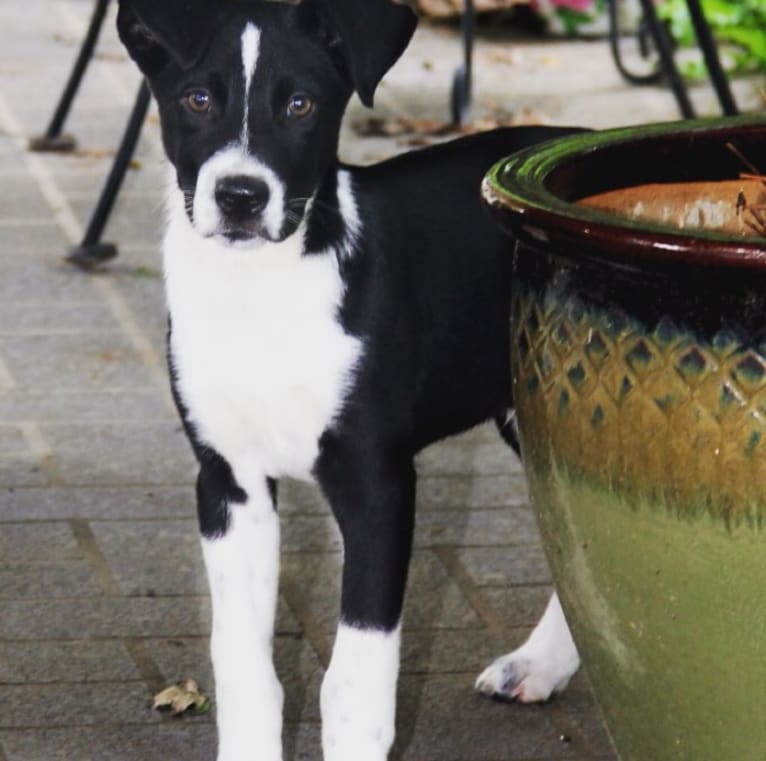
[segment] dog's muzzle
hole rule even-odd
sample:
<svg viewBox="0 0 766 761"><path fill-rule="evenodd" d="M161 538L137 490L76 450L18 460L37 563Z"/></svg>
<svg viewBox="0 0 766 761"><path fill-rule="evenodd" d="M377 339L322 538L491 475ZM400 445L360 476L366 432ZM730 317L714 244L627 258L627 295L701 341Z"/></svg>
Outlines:
<svg viewBox="0 0 766 761"><path fill-rule="evenodd" d="M198 174L190 216L195 229L203 238L220 238L232 244L247 245L257 245L264 241L279 241L284 237L285 219L285 185L271 168L237 146L230 146L221 150L208 159L201 167Z"/></svg>
<svg viewBox="0 0 766 761"><path fill-rule="evenodd" d="M227 236L233 239L249 238L260 229L262 222L262 215L268 204L270 197L270 191L267 183L258 178L245 175L223 177L217 182L214 195L216 204L219 210Z"/></svg>

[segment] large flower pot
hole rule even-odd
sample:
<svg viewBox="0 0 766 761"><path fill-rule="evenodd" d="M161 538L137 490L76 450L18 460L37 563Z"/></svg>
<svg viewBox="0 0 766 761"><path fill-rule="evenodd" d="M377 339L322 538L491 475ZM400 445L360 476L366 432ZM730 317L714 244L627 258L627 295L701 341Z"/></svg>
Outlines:
<svg viewBox="0 0 766 761"><path fill-rule="evenodd" d="M512 320L512 375L524 463L535 507L561 599L612 737L623 761L764 761L766 749L766 240L758 236L760 180L739 179L739 173L766 167L766 125L749 120L670 124L574 136L520 153L494 167L483 190L500 223L515 236ZM681 183L681 213L649 212L650 218L672 220L667 224L640 218L661 194L670 208L675 204L669 183ZM688 192L713 181L723 189L711 206L696 207ZM696 230L688 225L711 225L710 209L723 202L723 232ZM603 202L604 193L631 186L625 198Z"/></svg>

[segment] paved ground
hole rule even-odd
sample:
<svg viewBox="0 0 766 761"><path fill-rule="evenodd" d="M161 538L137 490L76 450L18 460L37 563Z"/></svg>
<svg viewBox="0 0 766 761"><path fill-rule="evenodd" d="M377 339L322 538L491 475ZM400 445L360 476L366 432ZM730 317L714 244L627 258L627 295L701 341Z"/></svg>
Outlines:
<svg viewBox="0 0 766 761"><path fill-rule="evenodd" d="M151 120L107 237L120 243L122 256L101 275L86 276L61 262L63 250L78 240L139 80L109 30L69 124L83 148L78 157L41 157L25 152L26 137L42 128L63 83L92 4L84 0L4 0L0 6L3 51L0 57L0 761L210 760L215 756L212 716L175 720L160 717L148 707L153 691L188 674L212 690L206 646L209 612L194 519L192 458L169 400L162 356L165 319L158 256L162 177L156 120ZM473 678L488 660L520 642L541 612L551 586L519 466L488 429L480 429L422 455L416 551L406 613L396 757L410 761L530 761L615 759L583 674L566 695L544 707L491 704L472 692ZM319 759L317 689L330 651L337 599L338 535L313 489L289 483L282 491L284 557L276 652L287 694L286 759ZM527 118L597 126L676 117L673 100L663 91L628 89L617 79L603 42L546 43L482 40L477 51L479 115L501 108ZM458 47L452 31L424 29L380 92L379 113L442 118ZM402 148L392 139L361 139L349 128L342 143L344 156L367 161ZM704 108L712 99L703 90L695 95ZM753 98L753 87L747 84L739 95Z"/></svg>

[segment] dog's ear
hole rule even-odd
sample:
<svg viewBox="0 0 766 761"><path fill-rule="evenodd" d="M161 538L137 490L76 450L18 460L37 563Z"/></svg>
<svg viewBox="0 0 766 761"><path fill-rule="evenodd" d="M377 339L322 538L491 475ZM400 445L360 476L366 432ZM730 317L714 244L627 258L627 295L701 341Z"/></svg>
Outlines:
<svg viewBox="0 0 766 761"><path fill-rule="evenodd" d="M337 42L354 87L362 102L369 107L373 106L374 93L380 81L405 50L417 26L417 17L413 10L400 0L316 0L318 12L323 22L337 37Z"/></svg>
<svg viewBox="0 0 766 761"><path fill-rule="evenodd" d="M117 23L119 36L131 56L145 75L150 78L156 75L172 60L183 68L189 68L202 56L209 42L217 3L206 0L119 0Z"/></svg>

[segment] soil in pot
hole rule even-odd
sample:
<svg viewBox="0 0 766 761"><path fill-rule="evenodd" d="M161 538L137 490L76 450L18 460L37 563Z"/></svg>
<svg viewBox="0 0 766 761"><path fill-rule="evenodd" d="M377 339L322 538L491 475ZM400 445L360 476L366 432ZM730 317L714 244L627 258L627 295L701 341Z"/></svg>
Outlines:
<svg viewBox="0 0 766 761"><path fill-rule="evenodd" d="M583 198L578 203L585 206L609 212L635 220L672 226L682 230L697 229L743 236L757 236L766 237L766 178L748 175L736 180L646 184L613 190Z"/></svg>

